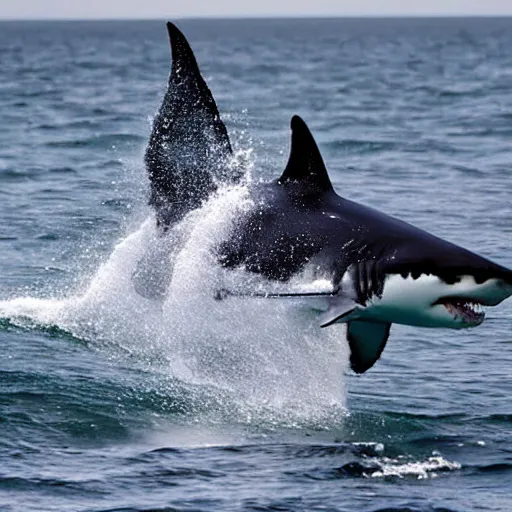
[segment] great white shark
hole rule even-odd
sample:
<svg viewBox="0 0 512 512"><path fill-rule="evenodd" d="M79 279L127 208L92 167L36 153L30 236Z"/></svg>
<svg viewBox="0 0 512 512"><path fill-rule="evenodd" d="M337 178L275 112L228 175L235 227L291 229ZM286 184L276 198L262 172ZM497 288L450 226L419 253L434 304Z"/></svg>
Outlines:
<svg viewBox="0 0 512 512"><path fill-rule="evenodd" d="M297 115L291 120L291 148L288 162L282 175L274 181L252 185L250 192L254 208L237 220L231 233L216 247L218 263L227 269L242 269L261 276L271 283L288 283L297 276L309 274L330 284L324 292L254 292L239 290L218 290L217 299L235 295L273 298L307 297L324 303L318 324L324 328L336 323L346 323L351 367L357 373L363 373L374 365L384 349L393 323L423 327L466 328L480 325L486 316L481 306L496 306L512 294L512 271L485 258L398 219L340 196L335 191L318 147L305 122ZM172 65L167 91L154 122L145 158L151 189L150 204L155 208L158 227L163 237L171 226L192 210L201 206L219 185L238 183L243 172L230 164L232 152L228 134L210 90L202 77L194 55L184 35L173 23L167 23L172 51Z"/></svg>

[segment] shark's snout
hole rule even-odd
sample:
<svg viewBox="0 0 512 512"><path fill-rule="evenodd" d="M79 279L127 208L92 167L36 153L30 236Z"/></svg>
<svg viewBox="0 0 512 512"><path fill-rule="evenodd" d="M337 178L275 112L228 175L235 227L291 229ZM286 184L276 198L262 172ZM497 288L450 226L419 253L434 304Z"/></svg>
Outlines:
<svg viewBox="0 0 512 512"><path fill-rule="evenodd" d="M498 288L498 292L496 296L498 300L495 304L489 304L492 305L496 305L503 301L511 296L512 296L512 280L511 282L503 280L498 280L497 286Z"/></svg>
<svg viewBox="0 0 512 512"><path fill-rule="evenodd" d="M472 327L480 325L485 320L485 312L482 306L495 306L497 305L512 295L512 286L504 280L497 278L488 280L483 283L479 284L470 276L466 276L462 281L461 290L454 290L454 294L441 297L432 304L432 307L441 306L445 308L445 313L453 317L456 326L465 327Z"/></svg>
<svg viewBox="0 0 512 512"><path fill-rule="evenodd" d="M440 298L436 303L439 304L443 303L468 302L485 306L496 306L512 295L512 284L501 278L495 278L489 279L482 283L478 283L473 276L463 276L460 280L453 288L453 293L447 295Z"/></svg>

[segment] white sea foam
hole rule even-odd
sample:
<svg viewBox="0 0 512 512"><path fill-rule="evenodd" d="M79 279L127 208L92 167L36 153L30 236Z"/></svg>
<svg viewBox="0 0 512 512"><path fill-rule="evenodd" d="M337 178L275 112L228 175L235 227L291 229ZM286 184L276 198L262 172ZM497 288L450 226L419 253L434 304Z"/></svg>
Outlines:
<svg viewBox="0 0 512 512"><path fill-rule="evenodd" d="M440 456L433 456L424 461L419 461L405 462L399 459L382 458L379 462L381 469L372 473L371 478L396 477L400 478L409 477L414 477L418 479L436 478L439 472L453 471L461 469L461 465L456 462L451 462Z"/></svg>

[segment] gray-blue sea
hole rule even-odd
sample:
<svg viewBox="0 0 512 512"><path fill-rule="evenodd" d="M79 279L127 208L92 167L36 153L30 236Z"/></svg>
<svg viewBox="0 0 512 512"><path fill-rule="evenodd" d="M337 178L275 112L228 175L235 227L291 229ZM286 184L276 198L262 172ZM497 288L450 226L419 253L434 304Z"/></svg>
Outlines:
<svg viewBox="0 0 512 512"><path fill-rule="evenodd" d="M382 358L362 377L348 371L343 325L320 330L314 318L289 302L237 299L215 302L210 289L218 278L208 248L226 229L227 218L244 199L243 190L227 190L183 221L181 242L172 247L174 271L168 294L158 303L135 294L131 277L134 264L154 247L156 237L143 160L144 147L169 74L170 55L164 21L2 22L0 30L0 511L380 511L449 512L512 511L512 300L490 310L485 324L472 330L452 331L395 326ZM178 20L193 48L241 159L249 166L251 181L276 179L287 162L292 114L302 115L315 135L338 193L389 213L506 265L512 267L512 19L471 19Z"/></svg>

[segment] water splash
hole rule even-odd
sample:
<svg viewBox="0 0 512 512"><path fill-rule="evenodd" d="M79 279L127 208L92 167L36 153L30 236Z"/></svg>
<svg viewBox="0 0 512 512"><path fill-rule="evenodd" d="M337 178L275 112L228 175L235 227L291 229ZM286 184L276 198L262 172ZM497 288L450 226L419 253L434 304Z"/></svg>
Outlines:
<svg viewBox="0 0 512 512"><path fill-rule="evenodd" d="M83 291L70 297L49 299L23 297L0 302L0 316L20 325L54 325L111 351L121 349L149 364L159 374L192 386L200 386L216 398L216 409L246 421L273 421L297 425L339 420L344 410L344 389L343 374L347 360L347 350L341 326L320 330L314 312L298 299L284 300L237 298L221 301L215 300L215 291L224 286L239 286L248 282L255 284L260 279L241 271L224 270L216 261L214 247L229 234L235 220L252 206L247 187L240 186L220 191L200 209L190 213L164 239L157 234L154 219L150 218L119 242L106 262L99 268ZM146 298L136 291L133 276L142 260L151 268L159 267L166 280L155 298ZM148 273L150 285L160 278ZM164 377L161 382L164 387L170 379ZM174 385L168 392L178 392Z"/></svg>

